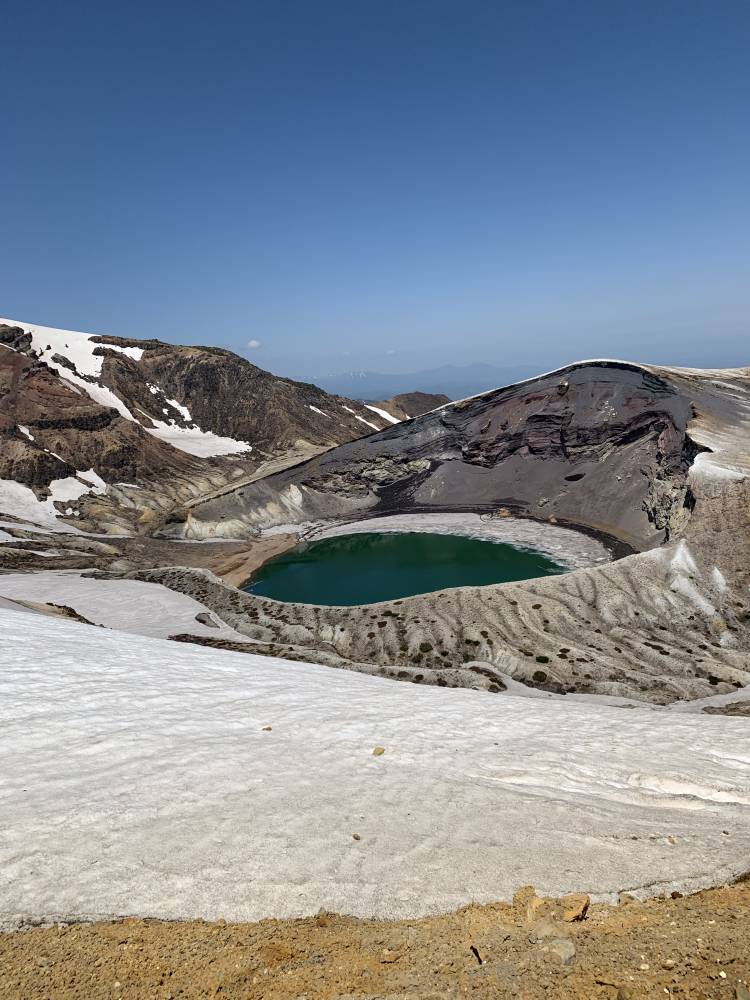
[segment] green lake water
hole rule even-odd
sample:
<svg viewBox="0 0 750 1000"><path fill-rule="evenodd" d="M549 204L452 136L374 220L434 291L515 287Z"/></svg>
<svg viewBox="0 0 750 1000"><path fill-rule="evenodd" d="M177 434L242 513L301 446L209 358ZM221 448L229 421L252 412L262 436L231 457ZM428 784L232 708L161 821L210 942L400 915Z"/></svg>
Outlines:
<svg viewBox="0 0 750 1000"><path fill-rule="evenodd" d="M285 602L346 606L383 601L460 586L478 586L533 578L564 572L564 568L542 554L506 544L451 535L412 532L408 533L364 533L345 535L302 544L264 564L242 588L247 592Z"/></svg>

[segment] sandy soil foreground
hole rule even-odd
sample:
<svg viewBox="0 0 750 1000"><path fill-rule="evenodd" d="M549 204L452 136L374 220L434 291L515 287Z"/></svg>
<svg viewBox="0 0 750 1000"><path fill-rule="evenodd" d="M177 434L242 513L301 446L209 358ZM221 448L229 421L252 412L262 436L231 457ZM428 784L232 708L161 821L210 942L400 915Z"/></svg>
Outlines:
<svg viewBox="0 0 750 1000"><path fill-rule="evenodd" d="M135 1000L215 997L272 1000L291 997L300 1000L432 1000L467 997L532 999L546 997L633 999L671 997L750 999L750 881L686 897L621 902L619 906L586 905L586 897L569 897L561 901L541 900L529 889L518 891L512 905L471 906L448 915L411 921L377 922L324 914L301 920L267 920L256 923L161 922L136 919L33 929L0 935L0 998L95 1000L113 997Z"/></svg>

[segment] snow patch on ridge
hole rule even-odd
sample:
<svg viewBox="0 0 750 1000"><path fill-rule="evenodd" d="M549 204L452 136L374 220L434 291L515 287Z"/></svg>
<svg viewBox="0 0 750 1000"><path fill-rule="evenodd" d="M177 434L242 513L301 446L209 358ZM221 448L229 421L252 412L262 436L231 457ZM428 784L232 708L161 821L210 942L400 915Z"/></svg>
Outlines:
<svg viewBox="0 0 750 1000"><path fill-rule="evenodd" d="M711 576L713 585L720 593L724 593L727 589L727 583L724 576L718 567L714 567Z"/></svg>
<svg viewBox="0 0 750 1000"><path fill-rule="evenodd" d="M178 411L186 422L193 423L189 409L185 406L177 401L172 399L167 399L168 404Z"/></svg>
<svg viewBox="0 0 750 1000"><path fill-rule="evenodd" d="M79 374L96 377L101 374L104 356L94 354L94 349L103 348L123 354L137 361L141 359L144 352L142 348L95 343L92 338L97 335L30 324L8 319L0 318L0 324L19 327L32 336L32 349L38 358L57 370L61 368L66 371L65 367L51 361L52 355L58 354L73 363Z"/></svg>
<svg viewBox="0 0 750 1000"><path fill-rule="evenodd" d="M397 424L402 421L396 418L386 411L385 410L370 404L365 404L366 408L374 412L382 418L392 424Z"/></svg>
<svg viewBox="0 0 750 1000"><path fill-rule="evenodd" d="M144 427L149 434L182 451L191 455L204 458L224 456L252 452L252 447L249 443L231 438L219 436L209 431L203 431L195 425L189 428L180 427L173 422L169 424L150 417L156 427Z"/></svg>
<svg viewBox="0 0 750 1000"><path fill-rule="evenodd" d="M356 419L370 427L376 431L381 430L378 427L359 415L353 410L349 407L343 404L343 408L353 415L354 415Z"/></svg>
<svg viewBox="0 0 750 1000"><path fill-rule="evenodd" d="M14 481L0 480L0 512L29 521L48 530L80 533L75 527L59 524L60 513L55 504L69 504L79 500L87 494L104 494L108 486L93 469L82 472L77 472L75 477L70 476L52 480L48 487L51 494L44 500L39 500L31 488ZM66 517L77 513L68 506L64 513Z"/></svg>
<svg viewBox="0 0 750 1000"><path fill-rule="evenodd" d="M55 504L71 503L80 500L84 495L91 494L100 495L106 493L107 485L94 470L91 469L85 472L77 472L75 477L67 477L51 481L49 485L50 495L45 501L40 501L41 505L48 511L51 517L59 516ZM76 513L68 506L65 511L66 517Z"/></svg>
<svg viewBox="0 0 750 1000"><path fill-rule="evenodd" d="M34 525L53 532L58 531L73 533L80 533L77 529L71 526L61 524L58 520L58 513L51 504L51 498L45 501L40 501L29 487L12 480L0 480L0 512L30 522ZM56 480L59 499L66 488L61 486L67 480Z"/></svg>
<svg viewBox="0 0 750 1000"><path fill-rule="evenodd" d="M722 462L715 452L701 452L696 456L690 469L690 473L701 474L710 478L736 480L745 478L746 473Z"/></svg>
<svg viewBox="0 0 750 1000"><path fill-rule="evenodd" d="M91 492L101 494L106 493L107 485L101 477L100 477L93 468L84 472L78 471L77 476L91 483L92 485Z"/></svg>

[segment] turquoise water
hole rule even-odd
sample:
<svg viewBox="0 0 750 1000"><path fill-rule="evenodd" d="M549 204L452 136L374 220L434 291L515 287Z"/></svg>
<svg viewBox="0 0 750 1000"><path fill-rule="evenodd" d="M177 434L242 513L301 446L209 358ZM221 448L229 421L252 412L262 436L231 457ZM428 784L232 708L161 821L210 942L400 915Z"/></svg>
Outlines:
<svg viewBox="0 0 750 1000"><path fill-rule="evenodd" d="M265 563L242 588L247 592L286 602L346 606L384 601L459 586L476 586L534 578L564 572L564 568L541 554L504 544L452 535L413 532L409 533L366 533L345 535L304 544Z"/></svg>

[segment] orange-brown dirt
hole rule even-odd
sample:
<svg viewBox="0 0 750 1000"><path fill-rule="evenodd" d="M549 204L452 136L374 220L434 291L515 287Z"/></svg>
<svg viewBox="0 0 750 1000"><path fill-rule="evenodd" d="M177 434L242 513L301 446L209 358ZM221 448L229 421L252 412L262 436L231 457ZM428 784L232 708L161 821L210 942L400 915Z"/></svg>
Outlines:
<svg viewBox="0 0 750 1000"><path fill-rule="evenodd" d="M621 902L619 906L592 905L585 912L585 896L561 901L538 900L531 890L520 890L512 905L471 906L444 916L397 922L369 921L327 914L301 920L266 920L251 924L158 921L137 919L30 929L0 935L0 997L16 1000L126 998L134 1000L218 997L247 1000L436 1000L444 998L587 998L726 998L750 1000L750 881L681 898Z"/></svg>

